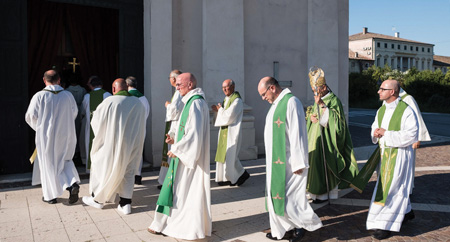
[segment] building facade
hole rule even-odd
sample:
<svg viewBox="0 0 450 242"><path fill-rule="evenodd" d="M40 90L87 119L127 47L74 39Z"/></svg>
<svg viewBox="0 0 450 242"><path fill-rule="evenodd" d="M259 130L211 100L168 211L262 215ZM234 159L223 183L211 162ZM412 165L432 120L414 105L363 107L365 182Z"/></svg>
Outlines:
<svg viewBox="0 0 450 242"><path fill-rule="evenodd" d="M381 67L388 66L393 69L398 70L403 72L414 67L421 71L424 70L433 70L433 49L434 45L401 38L399 32L395 33L395 36L391 36L369 32L367 28L363 28L363 32L349 36L349 50L355 53L358 53L358 56L368 58L374 61L374 65Z"/></svg>
<svg viewBox="0 0 450 242"><path fill-rule="evenodd" d="M160 166L164 135L165 117L164 103L171 98L173 90L168 81L169 72L173 69L180 69L185 72L192 72L205 92L207 102L211 105L222 101L224 97L221 84L226 79L230 78L234 80L245 104L241 158L251 159L264 152L264 139L263 135L265 116L271 105L262 100L257 91L258 81L265 76L275 76L284 87L288 87L306 106L313 104L314 97L309 85L308 72L310 67L319 65L325 72L327 83L336 95L340 97L346 113L348 109L348 37L349 1L309 0L247 0L132 0L128 1L118 0L2 0L0 4L0 45L0 69L4 75L0 98L6 105L5 115L1 115L0 148L0 174L27 172L32 169L28 159L34 149L33 131L25 124L24 115L32 94L28 95L30 74L28 67L41 63L31 61L29 50L44 50L43 46L32 47L28 41L29 32L35 30L35 36L43 35L38 28L33 28L31 24L43 18L32 18L29 13L33 2L65 4L65 9L83 8L94 16L102 9L113 9L117 16L116 31L117 48L104 53L113 51L118 54L114 61L114 78L132 75L138 79L138 87L150 101L151 113L148 118L144 151L144 160L156 168ZM77 41L81 46L73 51L84 51L89 58L95 55L92 43L81 38ZM98 20L79 27L80 31L90 27L103 30L111 24L102 25ZM215 153L218 128L211 127L211 154ZM60 14L64 20L65 13L56 8L45 12ZM62 42L53 38L54 32L48 30L48 38L57 44ZM104 88L110 88L113 79L106 78ZM42 75L45 70L53 68L51 64L36 73ZM84 61L79 68L95 66ZM35 83L43 86L40 75ZM86 18L86 12L75 17ZM93 69L88 75L99 74ZM51 21L56 25L65 21ZM95 57L102 59L101 53ZM82 22L74 20L67 23ZM41 52L51 54L55 51Z"/></svg>
<svg viewBox="0 0 450 242"><path fill-rule="evenodd" d="M445 74L449 71L450 65L450 57L448 56L444 56L434 55L433 58L433 70L435 71L439 69L440 70Z"/></svg>

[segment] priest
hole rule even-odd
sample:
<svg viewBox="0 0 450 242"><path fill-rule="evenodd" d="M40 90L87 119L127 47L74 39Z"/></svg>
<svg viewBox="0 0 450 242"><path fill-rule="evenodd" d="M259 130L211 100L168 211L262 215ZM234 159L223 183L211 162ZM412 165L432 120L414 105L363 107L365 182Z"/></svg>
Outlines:
<svg viewBox="0 0 450 242"><path fill-rule="evenodd" d="M308 171L308 166L307 139L303 106L299 99L294 96L289 89L282 89L276 79L272 77L263 77L258 84L258 91L263 100L268 101L271 105L266 120L264 131L264 138L266 158L266 207L269 213L269 217L271 232L267 233L266 237L273 240L286 239L292 242L297 242L301 240L305 234L305 230L312 231L316 230L322 227L322 223L309 204L306 195L306 187Z"/></svg>
<svg viewBox="0 0 450 242"><path fill-rule="evenodd" d="M418 123L413 110L404 102L399 97L400 86L396 80L387 80L382 83L378 92L381 101L385 101L385 104L378 110L374 121L372 125L371 134L373 144L378 143L380 148L380 157L377 170L378 178L373 194L368 214L366 225L368 230L375 230L373 237L379 240L385 239L391 236L391 231L398 232L403 223L414 218L414 213L412 209L409 197L413 173L413 166L411 159L413 152L412 145L418 140Z"/></svg>
<svg viewBox="0 0 450 242"><path fill-rule="evenodd" d="M69 205L78 201L79 185L80 179L72 159L74 155L76 144L75 120L78 113L77 105L74 98L70 92L64 90L60 85L60 76L55 70L49 70L44 73L43 81L46 87L34 95L25 114L25 120L32 129L36 131L36 135L35 140L37 152L37 158L34 164L34 174L38 174L37 176L33 175L33 185L42 184L43 201L52 204L57 203L57 197L61 196L65 190L69 190Z"/></svg>
<svg viewBox="0 0 450 242"><path fill-rule="evenodd" d="M354 155L353 146L341 101L339 99L326 84L325 76L322 69L315 67L309 73L311 87L314 93L315 104L312 109L311 113L307 115L307 122L309 161L310 166L308 178L307 190L314 203L321 203L331 199L338 199L338 189L348 188L350 183L358 172L357 162Z"/></svg>
<svg viewBox="0 0 450 242"><path fill-rule="evenodd" d="M135 77L131 76L130 76L125 79L125 80L128 87L128 92L139 99L145 108L145 115L146 119L148 118L150 110L150 106L147 98L138 90L137 89L137 81ZM141 172L143 164L143 157L142 155L139 168L136 173L135 176L135 184L140 185L142 185L142 179Z"/></svg>
<svg viewBox="0 0 450 242"><path fill-rule="evenodd" d="M215 181L221 186L227 185L234 186L240 186L250 177L249 173L244 169L238 157L241 144L241 125L243 114L243 102L239 92L235 91L235 85L234 81L230 79L226 79L222 84L222 89L226 97L225 98L222 104L213 105L211 108L216 113L215 126L220 127L218 137L218 144L215 158L216 164L216 174Z"/></svg>
<svg viewBox="0 0 450 242"><path fill-rule="evenodd" d="M82 163L86 165L86 170L89 174L91 165L91 160L90 153L92 145L92 141L94 137L94 134L91 128L91 124L92 114L96 109L99 104L107 97L111 96L111 94L102 88L103 84L102 80L97 76L91 76L88 81L87 85L90 90L90 92L85 95L82 104L81 111L82 123L79 142L80 148L80 152Z"/></svg>
<svg viewBox="0 0 450 242"><path fill-rule="evenodd" d="M169 149L169 144L165 143L166 136L172 127L174 131L178 126L178 121L182 110L185 104L181 100L181 96L178 90L175 91L170 101L166 101L165 104L166 111L164 139L162 154L162 161L159 174L158 181L159 184L157 189L161 189L163 183L166 176L167 172L169 166L167 153ZM171 71L168 78L171 86L174 88L176 87L176 79L182 72L177 69Z"/></svg>
<svg viewBox="0 0 450 242"><path fill-rule="evenodd" d="M114 95L104 100L97 108L93 115L91 124L95 137L93 141L91 153L92 163L89 187L89 193L93 196L84 196L82 201L86 204L98 208L103 208L104 203L114 201L116 194L121 198L117 210L124 214L130 214L134 183L134 176L139 166L142 156L143 146L145 134L146 111L139 99L128 93L126 83L124 79L120 78L114 81L112 88Z"/></svg>
<svg viewBox="0 0 450 242"><path fill-rule="evenodd" d="M210 132L209 109L202 89L196 87L196 79L192 73L183 73L176 78L176 86L181 95L184 106L179 122L179 126L176 131L174 136L168 134L166 142L172 145L167 156L171 158L167 174L158 199L154 219L148 230L152 234L162 234L181 239L189 240L202 239L211 235L212 228L211 209L210 182Z"/></svg>

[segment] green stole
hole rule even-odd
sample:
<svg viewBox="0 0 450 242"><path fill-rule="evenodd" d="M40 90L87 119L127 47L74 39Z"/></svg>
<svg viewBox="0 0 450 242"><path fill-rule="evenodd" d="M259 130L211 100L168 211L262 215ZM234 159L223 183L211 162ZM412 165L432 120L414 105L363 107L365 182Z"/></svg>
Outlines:
<svg viewBox="0 0 450 242"><path fill-rule="evenodd" d="M218 162L224 163L225 161L227 148L227 144L228 126L221 126L220 129L219 133L219 137L216 155L215 157L215 161ZM225 107L225 100L223 101L222 106L223 106L225 110L229 108L232 102L237 98L241 98L240 94L238 92L234 92L230 97Z"/></svg>
<svg viewBox="0 0 450 242"><path fill-rule="evenodd" d="M367 162L352 182L351 185L354 189L361 193L363 191L380 161L381 161L380 172L377 190L374 203L384 206L390 187L393 178L393 174L397 157L398 148L385 148L383 156L381 156L380 147L379 144ZM389 122L388 129L390 131L399 131L401 127L401 119L405 110L408 105L400 100ZM385 113L386 107L384 104L378 111L378 127L380 127Z"/></svg>
<svg viewBox="0 0 450 242"><path fill-rule="evenodd" d="M162 160L161 167L169 167L169 165L167 161L168 159L168 154L167 156L168 150L168 144L165 142L166 138L166 133L167 135L169 131L171 126L172 121L169 121L165 122L164 140L163 145L162 156ZM174 93L171 100L171 104L173 101L173 99L175 95L175 93Z"/></svg>
<svg viewBox="0 0 450 242"><path fill-rule="evenodd" d="M130 90L127 92L134 96L139 98L143 96L144 96L141 92L136 89L131 89L133 90Z"/></svg>
<svg viewBox="0 0 450 242"><path fill-rule="evenodd" d="M275 213L280 216L284 216L285 206L285 200L286 190L285 186L286 174L286 126L285 128L286 121L287 105L288 101L294 94L288 93L280 100L274 112L273 116L272 159L271 184L271 198L273 205Z"/></svg>
<svg viewBox="0 0 450 242"><path fill-rule="evenodd" d="M169 216L170 214L170 208L173 207L173 185L175 178L177 169L179 162L179 158L177 157L171 159L167 174L162 186L160 194L157 201L158 209L157 207L157 212L165 214ZM203 99L203 97L199 95L193 95L188 101L184 107L180 118L180 122L178 131L177 136L177 142L181 140L185 133L185 127L187 119L189 115L189 110L191 105L194 100L199 99Z"/></svg>
<svg viewBox="0 0 450 242"><path fill-rule="evenodd" d="M102 89L98 89L100 90L93 90L89 93L90 95L90 101L89 105L90 109L90 121L92 120L93 114L97 107L103 100L103 95L106 91ZM91 126L90 129L89 146L89 150L87 155L88 159L87 165L88 164L87 168L90 169L91 165L91 162L90 151L92 147L92 142L95 136L93 132Z"/></svg>

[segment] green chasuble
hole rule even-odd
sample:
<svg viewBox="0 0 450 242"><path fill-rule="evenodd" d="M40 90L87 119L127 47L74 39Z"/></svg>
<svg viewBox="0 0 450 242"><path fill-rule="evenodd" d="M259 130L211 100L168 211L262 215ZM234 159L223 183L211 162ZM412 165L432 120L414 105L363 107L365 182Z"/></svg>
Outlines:
<svg viewBox="0 0 450 242"><path fill-rule="evenodd" d="M131 89L133 90L129 90L128 93L134 96L139 98L140 97L144 96L141 92L136 89Z"/></svg>
<svg viewBox="0 0 450 242"><path fill-rule="evenodd" d="M352 182L351 186L361 193L364 189L373 173L381 160L380 173L378 180L378 184L375 199L375 203L384 206L390 187L392 181L397 157L398 148L384 148L384 152L381 156L380 146L378 146L367 162ZM405 110L408 105L400 100L389 122L387 131L399 131L401 128L401 119ZM384 117L386 106L384 105L378 110L378 127L381 127L382 121Z"/></svg>
<svg viewBox="0 0 450 242"><path fill-rule="evenodd" d="M281 99L276 108L273 115L272 150L272 159L271 182L271 198L273 205L275 213L280 216L284 216L285 208L285 200L286 190L285 186L286 174L286 119L287 106L288 100L293 96L290 92Z"/></svg>
<svg viewBox="0 0 450 242"><path fill-rule="evenodd" d="M215 159L216 162L219 162L224 163L226 158L227 144L228 126L222 126L220 127L218 145L216 154ZM240 94L238 92L234 92L230 97L228 102L226 106L225 105L225 100L223 101L222 106L223 106L225 110L229 108L232 102L237 98L241 98Z"/></svg>
<svg viewBox="0 0 450 242"><path fill-rule="evenodd" d="M170 208L173 207L173 186L179 161L178 157L171 159L167 174L162 186L160 194L157 201L158 209L157 207L157 212L165 214L169 216L170 214ZM199 99L203 99L203 97L199 95L193 95L188 101L185 105L182 112L180 119L179 127L177 135L177 142L181 140L185 133L184 129L186 124L187 119L189 115L189 110L191 105L194 100Z"/></svg>
<svg viewBox="0 0 450 242"><path fill-rule="evenodd" d="M106 91L102 89L98 89L100 90L93 90L89 93L90 95L90 101L89 105L90 111L90 121L92 120L92 116L97 107L103 100L103 95ZM90 151L92 147L92 142L94 138L95 137L91 127L90 128L90 133L89 146L89 150L87 155L88 159L88 168L89 170L91 166L91 162Z"/></svg>
<svg viewBox="0 0 450 242"><path fill-rule="evenodd" d="M326 128L324 128L318 123L313 123L310 117L307 117L308 149L309 151L309 163L307 191L313 194L318 195L327 193L324 163L323 158L323 148L325 151L325 155L327 167L328 187L330 191L337 186L340 189L348 188L349 184L358 173L357 163L354 155L353 146L351 138L346 121L343 108L341 102L334 93L330 92L327 96L322 99L329 110L329 120ZM313 106L312 114L318 114L317 105ZM321 133L322 128L324 146L322 148ZM320 111L322 116L323 110Z"/></svg>

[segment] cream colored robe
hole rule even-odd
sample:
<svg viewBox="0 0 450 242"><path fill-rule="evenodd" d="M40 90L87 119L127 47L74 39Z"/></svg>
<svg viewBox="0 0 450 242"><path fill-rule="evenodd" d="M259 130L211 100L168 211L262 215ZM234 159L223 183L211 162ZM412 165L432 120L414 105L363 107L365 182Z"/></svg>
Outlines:
<svg viewBox="0 0 450 242"><path fill-rule="evenodd" d="M64 89L58 85L45 86L45 90L60 91L57 95L47 91L40 91L33 96L25 116L26 121L32 129L36 131L35 141L37 150L37 158L35 159L32 183L33 185L42 184L43 197L47 201L61 196L66 188L76 182L80 182L79 176L72 160L75 150L76 142L75 119L78 112L77 105L71 93L63 90Z"/></svg>
<svg viewBox="0 0 450 242"><path fill-rule="evenodd" d="M233 184L235 184L239 178L245 171L238 157L239 152L241 144L241 125L243 114L243 103L241 98L236 98L226 110L222 107L218 110L215 122L215 127L228 126L227 143L227 147L225 163L216 162L216 172L215 181L218 182L229 181ZM224 106L226 106L230 98L226 96Z"/></svg>
<svg viewBox="0 0 450 242"><path fill-rule="evenodd" d="M189 114L185 127L185 134L182 139L172 145L170 151L180 159L173 187L174 191L173 202L173 208L171 208L170 216L156 212L153 222L149 227L153 230L175 238L191 240L205 238L205 236L211 236L212 227L211 208L210 181L210 129L209 110L207 102L203 99L195 99L190 107ZM198 94L204 97L204 93L200 88L196 88L185 95L182 99L184 104L194 95Z"/></svg>
<svg viewBox="0 0 450 242"><path fill-rule="evenodd" d="M405 214L411 211L411 207L409 197L413 173L412 157L413 153L412 144L417 142L418 126L414 111L409 107L405 109L401 119L401 127L400 131L386 131L384 135L380 140L373 136L375 129L378 128L378 111L372 126L371 135L373 144L380 142L381 146L381 154L383 154L385 147L398 147L397 157L393 177L386 202L384 206L379 205L374 202L379 180L378 178L373 194L366 224L367 230L378 229L387 230L396 232L400 231L401 225ZM400 99L398 99L390 103L386 103L386 110L382 121L381 128L387 129L393 113ZM379 174L380 164L378 165L377 172L377 177Z"/></svg>
<svg viewBox="0 0 450 242"><path fill-rule="evenodd" d="M267 196L267 206L269 214L270 225L272 236L281 239L287 231L297 228L303 228L309 231L313 231L319 229L322 225L320 218L315 214L306 197L306 187L308 171L308 147L305 116L302 103L297 97L291 97L288 101L286 119L286 157L287 161L286 168L286 192L285 213L284 217L275 214L271 198ZM272 105L266 117L264 136L266 159L266 194L271 194L271 185L273 129L273 115L279 102L287 93L291 93L290 89L284 89L276 99ZM301 175L297 175L292 173L300 169L304 169Z"/></svg>
<svg viewBox="0 0 450 242"><path fill-rule="evenodd" d="M144 107L137 97L116 95L107 98L100 104L94 112L91 124L95 137L93 141L91 152L91 157L92 161L89 187L90 193L94 193L96 201L101 203L113 201L117 192L123 198L132 198L134 183L134 176L139 166L142 156L143 146L145 134L145 124L146 120Z"/></svg>

